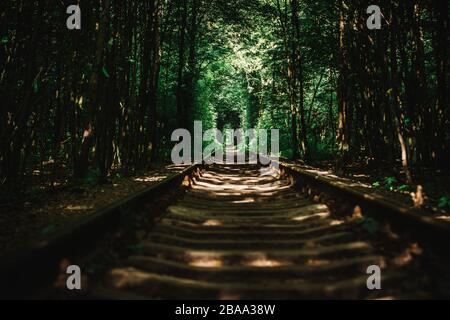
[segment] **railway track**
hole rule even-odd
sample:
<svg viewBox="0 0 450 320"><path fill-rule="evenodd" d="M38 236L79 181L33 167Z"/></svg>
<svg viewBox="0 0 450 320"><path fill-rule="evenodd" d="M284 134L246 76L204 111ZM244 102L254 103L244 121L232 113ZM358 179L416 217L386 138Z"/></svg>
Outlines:
<svg viewBox="0 0 450 320"><path fill-rule="evenodd" d="M2 281L10 287L3 295L20 295L26 288L26 281L16 283L13 278L20 278L23 266L31 257L40 264L35 271L48 276L32 282L37 297L108 299L366 299L389 298L440 298L446 296L445 283L450 279L445 272L448 266L446 253L437 249L436 244L449 238L449 226L421 219L418 212L408 212L384 199L378 199L352 191L282 162L280 171L273 169L271 175L262 175L257 165L232 165L192 166L169 180L97 213L96 219L90 219L43 245L13 258L2 267ZM71 263L78 263L82 269L98 269L87 273L83 293L68 293L62 280L62 289L57 289L58 267ZM364 229L361 219L354 216L354 208L372 215L380 214L380 231L373 234ZM381 268L382 290L369 290L367 286L367 268L374 265ZM402 233L396 234L386 225L389 221ZM132 223L124 223L124 216L135 216ZM403 232L409 227L416 231L413 235ZM64 279L64 271L58 277ZM105 224L109 224L108 234Z"/></svg>

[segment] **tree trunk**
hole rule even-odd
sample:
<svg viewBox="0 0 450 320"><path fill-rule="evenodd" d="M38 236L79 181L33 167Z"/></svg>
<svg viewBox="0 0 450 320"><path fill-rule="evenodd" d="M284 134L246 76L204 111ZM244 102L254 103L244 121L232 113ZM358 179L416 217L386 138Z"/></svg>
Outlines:
<svg viewBox="0 0 450 320"><path fill-rule="evenodd" d="M347 117L348 113L347 108L348 91L347 87L348 79L347 52L345 37L345 13L344 11L346 6L343 0L340 1L339 30L339 68L338 91L338 121L337 140L340 152L337 165L337 170L341 171L346 164L349 151L349 143L347 133Z"/></svg>
<svg viewBox="0 0 450 320"><path fill-rule="evenodd" d="M292 47L294 58L294 72L296 73L295 80L299 85L294 86L298 89L299 99L300 127L300 141L301 147L303 154L304 159L307 160L309 159L309 152L307 132L306 123L304 89L304 71L302 54L300 46L300 37L301 37L299 20L298 13L298 0L291 0L292 22L293 27L295 36L292 40Z"/></svg>
<svg viewBox="0 0 450 320"><path fill-rule="evenodd" d="M185 50L185 46L187 29L188 9L188 5L187 0L181 0L179 7L180 21L179 28L178 51L178 61L177 84L177 92L176 99L177 111L178 127L183 128L187 125L186 120L185 99L186 99L185 95L186 89L184 86L184 73L186 61Z"/></svg>
<svg viewBox="0 0 450 320"><path fill-rule="evenodd" d="M99 16L99 28L98 26L94 69L90 79L90 90L88 112L85 122L82 140L81 152L77 166L75 166L75 176L78 178L83 178L87 173L89 166L89 157L94 140L94 132L95 128L94 125L100 102L99 99L99 91L102 87L100 82L103 65L103 58L106 34L110 15L109 8L110 10L110 0L100 0L101 13Z"/></svg>

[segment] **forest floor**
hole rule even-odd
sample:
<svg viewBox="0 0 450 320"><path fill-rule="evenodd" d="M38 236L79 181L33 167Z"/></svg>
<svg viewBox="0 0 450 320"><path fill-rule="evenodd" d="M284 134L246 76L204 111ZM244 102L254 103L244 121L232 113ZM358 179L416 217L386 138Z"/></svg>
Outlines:
<svg viewBox="0 0 450 320"><path fill-rule="evenodd" d="M61 168L57 169L57 177L54 169L44 165L34 170L33 176L28 177L30 185L35 186L25 194L23 198L4 204L0 204L0 255L19 249L27 244L53 235L63 227L71 224L86 216L95 210L152 185L180 171L185 167L167 166L161 164L155 166L146 172L138 172L128 176L122 176L117 172L113 174L102 184L89 185L85 182L77 183L71 182L70 173Z"/></svg>
<svg viewBox="0 0 450 320"><path fill-rule="evenodd" d="M335 175L355 181L359 182L373 189L378 193L413 206L419 192L423 202L420 207L424 210L429 212L434 217L441 220L450 221L450 177L442 175L427 173L425 169L423 174L414 177L414 184L408 184L405 180L401 168L385 167L370 168L366 165L359 163L355 163L346 167L344 172L336 172L334 163L327 161L314 163L314 167L324 170L326 170Z"/></svg>

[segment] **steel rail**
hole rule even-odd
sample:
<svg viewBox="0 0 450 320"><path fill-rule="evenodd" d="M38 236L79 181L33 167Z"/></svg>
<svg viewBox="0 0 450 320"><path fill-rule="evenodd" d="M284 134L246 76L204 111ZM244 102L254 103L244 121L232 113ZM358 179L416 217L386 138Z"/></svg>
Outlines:
<svg viewBox="0 0 450 320"><path fill-rule="evenodd" d="M299 165L287 163L285 159L280 159L279 163L279 167L287 173L295 177L298 185L308 187L314 190L319 190L327 196L339 200L348 205L350 209L359 206L363 215L368 215L379 221L387 222L395 228L395 230L409 235L413 238L433 245L433 248L438 250L443 255L450 257L450 223L433 218L428 211L408 205L400 201L374 194L366 192L357 188L349 186L333 179L317 174L306 169Z"/></svg>
<svg viewBox="0 0 450 320"><path fill-rule="evenodd" d="M0 258L0 299L19 299L32 296L33 291L55 280L60 272L60 263L64 258L71 262L82 256L86 249L101 239L111 231L119 227L124 215L130 214L142 204L180 185L185 177L189 175L198 168L201 164L194 164L162 181L124 198L96 210L80 221L64 228L59 232L48 239L29 245L15 253Z"/></svg>
<svg viewBox="0 0 450 320"><path fill-rule="evenodd" d="M124 215L132 214L141 204L149 201L180 185L184 178L202 166L202 164L195 164L182 171L141 191L95 211L82 221L66 228L50 239L29 246L18 253L7 257L0 258L0 298L7 299L22 298L31 296L34 290L38 289L56 279L60 272L60 262L64 259L74 261L86 253L86 248L92 248L95 243L105 237L109 231L118 229ZM431 217L426 211L410 207L403 203L386 197L378 196L344 184L334 179L314 173L300 165L292 164L283 158L277 161L280 169L294 177L298 186L307 188L346 205L349 209L359 206L363 214L372 216L378 220L386 221L396 229L408 234L413 233L411 238L433 244L443 256L450 256L450 251L446 247L450 241L450 223L441 222Z"/></svg>

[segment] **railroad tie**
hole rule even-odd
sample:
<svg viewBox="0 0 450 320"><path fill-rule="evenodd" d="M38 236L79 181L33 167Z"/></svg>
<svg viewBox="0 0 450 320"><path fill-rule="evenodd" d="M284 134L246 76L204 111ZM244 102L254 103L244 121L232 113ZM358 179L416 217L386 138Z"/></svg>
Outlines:
<svg viewBox="0 0 450 320"><path fill-rule="evenodd" d="M385 258L377 254L369 243L361 239L346 222L334 219L326 205L315 202L296 190L291 179L287 177L261 175L258 166L208 166L201 174L182 198L167 209L166 213L142 244L142 252L127 258L121 267L113 269L108 273L106 283L112 290L152 299L218 299L237 298L241 299L256 298L268 299L361 298L373 296L367 287L367 267L371 265L385 266ZM391 274L385 273L383 281L389 281Z"/></svg>

